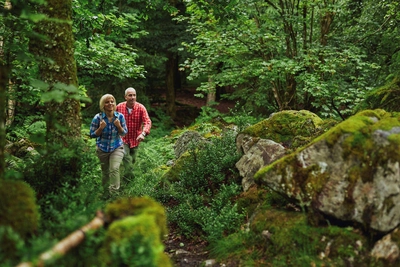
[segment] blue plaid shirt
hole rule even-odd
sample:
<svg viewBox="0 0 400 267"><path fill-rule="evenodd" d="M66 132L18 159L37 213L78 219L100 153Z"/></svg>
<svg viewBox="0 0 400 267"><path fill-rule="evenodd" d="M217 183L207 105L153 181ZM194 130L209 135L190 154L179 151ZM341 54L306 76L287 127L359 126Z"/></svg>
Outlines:
<svg viewBox="0 0 400 267"><path fill-rule="evenodd" d="M114 117L111 122L110 122L104 112L96 114L93 119L91 123L90 130L90 136L96 138L96 144L98 148L105 152L111 152L120 147L123 143L121 136L124 136L128 132L125 119L123 114L115 111L114 113ZM107 125L103 130L100 136L95 135L95 131L99 128L101 119L105 121ZM119 134L117 128L114 124L114 120L118 118L124 131L122 134Z"/></svg>

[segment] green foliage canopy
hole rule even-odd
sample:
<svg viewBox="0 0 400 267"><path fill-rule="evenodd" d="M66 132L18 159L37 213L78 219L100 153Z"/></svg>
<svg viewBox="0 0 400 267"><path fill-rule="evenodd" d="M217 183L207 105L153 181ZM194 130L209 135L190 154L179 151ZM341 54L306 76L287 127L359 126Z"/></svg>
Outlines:
<svg viewBox="0 0 400 267"><path fill-rule="evenodd" d="M385 18L381 15L391 11L395 5L379 5L372 1L367 1L365 5L359 7L359 15L352 8L353 2L345 0L337 1L302 1L293 6L290 1L261 1L248 0L238 2L233 6L217 2L210 3L187 1L188 17L181 17L189 22L191 32L196 34L193 42L183 44L194 56L186 61L184 67L191 70L189 78L193 79L206 76L218 86L232 86L236 91L230 98L241 99L242 104L249 109L271 112L284 109L307 109L318 113L323 117L347 116L352 113L352 109L363 97L363 95L383 79L376 74L381 62L378 57L373 58L366 47L382 42L371 38L381 35L382 31L376 31L376 26L382 23ZM395 37L396 28L386 27L385 35ZM198 89L203 94L209 92L207 81ZM361 42L359 31L362 27L368 41ZM228 11L229 15L223 16ZM388 47L384 49L390 51Z"/></svg>

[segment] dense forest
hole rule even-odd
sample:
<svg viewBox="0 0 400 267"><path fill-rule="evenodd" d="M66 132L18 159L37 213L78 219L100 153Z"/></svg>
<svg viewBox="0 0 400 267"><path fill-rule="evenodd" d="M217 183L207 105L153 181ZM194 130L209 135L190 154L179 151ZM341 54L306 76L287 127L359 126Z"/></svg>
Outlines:
<svg viewBox="0 0 400 267"><path fill-rule="evenodd" d="M169 228L184 248L186 240L202 242L212 253L208 255L232 266L272 266L312 266L309 262L316 262L318 266L352 266L348 265L325 265L307 248L269 264L263 251L255 248L238 253L241 241L232 241L233 236L249 219L235 201L242 192L239 174L234 167L240 156L235 145L235 133L268 117L273 113L290 110L307 110L326 120L341 122L362 110L379 108L391 112L399 112L400 88L400 6L398 1L348 0L223 0L205 1L177 0L123 0L4 0L0 8L0 266L14 266L22 262L40 265L40 255L68 235L91 221L99 210L127 213L132 209L148 205L151 211L131 224L150 235L136 241L112 246L113 236L104 230L87 232L85 241L68 253L72 256L55 261L55 257L45 258L49 266L169 266L169 260L159 255L164 245L154 239L166 237ZM139 146L133 180L123 180L119 194L109 199L104 198L99 187L101 172L95 149L95 141L89 137L89 127L94 115L99 113L99 100L103 94L112 94L118 102L124 101L124 92L127 87L136 88L138 101L146 107L153 123L151 132ZM174 152L175 143L188 128L213 139L213 143L203 143L201 149L189 147L190 154L182 164L179 178L165 177L166 172L177 158ZM189 95L190 99L199 98L203 106L192 107L179 101L179 95ZM217 109L224 100L231 104L229 110ZM272 203L285 202L276 195L267 199ZM139 228L141 219L148 228ZM235 130L230 132L228 125L235 125ZM156 218L149 224L149 214ZM120 209L112 204L126 205Z"/></svg>

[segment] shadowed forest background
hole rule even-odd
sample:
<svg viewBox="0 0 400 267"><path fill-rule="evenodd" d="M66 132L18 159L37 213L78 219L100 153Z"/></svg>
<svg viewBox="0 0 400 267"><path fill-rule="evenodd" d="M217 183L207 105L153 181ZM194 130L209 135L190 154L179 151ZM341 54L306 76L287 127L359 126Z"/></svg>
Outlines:
<svg viewBox="0 0 400 267"><path fill-rule="evenodd" d="M107 93L114 95L118 103L123 101L126 87L134 87L137 92L137 101L145 105L153 122L152 132L140 146L133 181L123 181L120 198L146 198L145 203L156 210L156 221L148 231L158 238L164 230L157 230L161 216L171 232L166 242L145 244L145 252L132 258L125 251L142 251L143 247L126 244L115 247L101 245L115 238L102 232L88 235L88 240L68 258L52 264L66 266L97 266L113 262L117 266L160 266L164 256L157 257L165 244L175 251L193 241L198 251L206 251L202 260L212 257L229 266L238 266L239 262L253 266L264 266L269 259L262 249L254 248L233 257L243 239L233 235L246 224L247 214L234 202L242 192L239 174L234 165L241 156L235 146L235 135L229 131L219 129L220 125L234 125L236 133L278 112L289 110L309 110L325 120L340 122L362 110L379 108L391 112L399 112L400 81L400 7L398 1L348 0L195 1L185 0L124 1L104 0L6 0L0 4L0 196L0 265L14 266L20 262L35 262L39 255L69 234L92 220L98 210L113 209L112 203L118 199L104 200L98 191L100 167L96 157L94 140L88 138L90 121L99 110L98 103L101 96ZM195 159L189 157L182 167L178 181L163 180L170 163L175 160L174 145L178 138L189 129L216 140L212 146L204 145L202 153L193 148L189 149ZM323 263L306 248L276 262L270 266L310 266L309 262ZM269 204L286 206L288 202L273 194L266 199ZM196 255L189 266L200 266ZM207 184L197 184L200 177L207 177ZM161 212L154 199L165 211Z"/></svg>

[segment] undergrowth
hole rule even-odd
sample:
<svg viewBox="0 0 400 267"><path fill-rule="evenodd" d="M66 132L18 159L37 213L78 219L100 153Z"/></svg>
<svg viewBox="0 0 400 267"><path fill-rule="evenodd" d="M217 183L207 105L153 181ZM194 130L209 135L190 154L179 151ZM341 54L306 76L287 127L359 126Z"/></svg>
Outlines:
<svg viewBox="0 0 400 267"><path fill-rule="evenodd" d="M268 190L255 192L248 200L239 200L242 192L240 177L235 165L241 156L237 153L235 141L236 132L232 130L222 131L215 135L203 134L207 136L207 141L190 147L177 179L166 186L160 186L161 178L169 169L170 163L175 161L174 144L178 137L185 129L175 130L173 136L165 119L159 119L152 132L140 146L132 180L121 179L121 191L117 197L135 197L148 196L163 204L167 212L168 224L186 237L208 241L212 257L235 266L384 266L377 262L367 261L368 242L356 229L331 226L319 228L308 226L304 210L287 211L290 201ZM92 220L98 210L104 209L105 205L116 198L105 200L100 188L101 173L100 165L96 156L94 139L83 139L84 143L77 151L86 151L79 154L82 168L79 177L64 181L54 189L51 183L42 184L41 168L46 165L40 163L41 153L26 154L24 160L8 158L8 179L22 179L29 178L33 187L37 186L38 201L41 215L41 223L37 233L28 240L23 240L11 229L0 226L0 242L12 241L15 251L14 258L10 258L0 251L0 266L13 266L22 261L33 261L63 238ZM86 236L85 242L70 251L68 256L51 263L47 266L96 266L98 249L104 241L106 229L102 229L96 232L89 232ZM198 129L214 129L206 119L212 120L221 115L205 109L198 121ZM250 120L245 117L229 117L230 122L239 124L239 128L246 127ZM32 128L24 126L14 134L8 134L12 138L20 138ZM240 203L250 203L255 205L250 214L244 206ZM41 127L39 121L32 132L38 133L36 126ZM41 190L42 186L46 186L53 190ZM251 203L251 199L258 199L259 203ZM82 132L86 132L88 126L84 126Z"/></svg>
<svg viewBox="0 0 400 267"><path fill-rule="evenodd" d="M205 143L200 147L192 147L189 151L189 156L186 158L179 176L179 180L170 186L170 193L177 204L168 208L169 222L178 226L183 235L190 236L197 235L211 242L220 238L225 234L232 232L239 226L242 221L243 217L239 212L233 200L241 191L241 187L238 182L238 175L237 170L233 167L240 157L236 150L234 139L235 137L233 132L227 132L221 137L216 137Z"/></svg>

